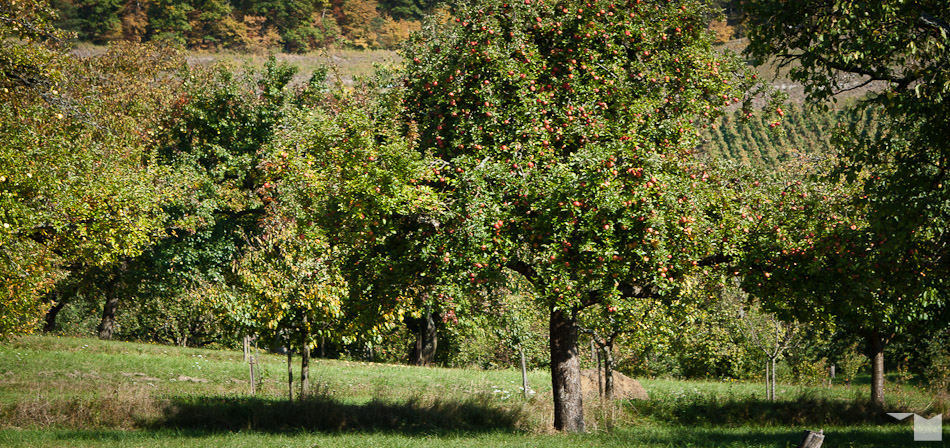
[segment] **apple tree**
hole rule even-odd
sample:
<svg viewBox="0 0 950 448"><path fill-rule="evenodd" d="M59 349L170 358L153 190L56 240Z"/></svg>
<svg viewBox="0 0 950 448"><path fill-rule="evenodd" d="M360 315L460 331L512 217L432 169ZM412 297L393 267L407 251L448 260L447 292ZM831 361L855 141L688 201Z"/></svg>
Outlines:
<svg viewBox="0 0 950 448"><path fill-rule="evenodd" d="M550 350L556 429L571 432L584 431L578 355L578 314L595 303L616 306L648 296L676 296L688 274L713 254L721 243L720 219L724 209L717 205L706 173L693 157L698 131L721 107L745 101L754 84L738 59L712 48L705 20L713 14L702 2L487 0L462 7L450 17L436 18L409 42L406 53L404 110L412 131L418 134L416 150L432 158L430 188L442 195L443 213L428 246L441 271L476 289L503 276L504 269L518 272L533 285L538 299L550 310Z"/></svg>
<svg viewBox="0 0 950 448"><path fill-rule="evenodd" d="M395 282L392 257L409 256L394 250L406 236L397 231L399 216L427 215L435 203L432 189L414 182L427 176L420 156L407 150L407 139L393 131L393 113L388 113L385 98L373 85L362 85L362 91L353 92L339 86L327 88L317 78L294 98L298 107L290 111L270 143L261 150L262 185L258 190L265 202L265 231L251 242L250 248L236 265L244 286L252 295L239 314L249 315L249 322L263 337L274 339L279 331L293 335L292 346L302 348L304 373L310 348L320 339L344 343L371 340L400 321L411 305L404 292L415 285L411 277ZM300 381L306 385L305 372Z"/></svg>
<svg viewBox="0 0 950 448"><path fill-rule="evenodd" d="M825 221L812 239L797 239L819 250L838 253L838 259L818 256L824 265L846 273L836 281L843 319L865 330L873 365L872 400L883 404L883 346L890 334L906 331L911 323L933 318L935 309L945 306L950 209L950 190L946 181L950 117L950 64L945 55L950 44L949 5L946 1L904 1L857 3L842 1L785 2L757 0L746 3L750 44L746 52L759 60L775 56L789 68L791 78L803 83L810 98L818 103L841 91L868 85L874 87L860 106L879 108L885 132L875 137L846 131L835 142L840 157L833 176L843 175L857 187L844 204L858 215L854 222L839 223L842 218Z"/></svg>
<svg viewBox="0 0 950 448"><path fill-rule="evenodd" d="M922 254L912 249L898 262L890 258L886 246L888 237L875 231L870 221L868 208L859 206L864 195L859 184L831 182L819 175L788 182L778 182L763 189L772 190L755 203L755 227L746 240L746 256L736 263L735 274L742 276L743 288L762 300L763 307L780 315L785 321L795 319L820 325L833 323L836 327L865 339L872 364L871 400L879 405L884 405L884 348L895 336L913 331L920 321L934 316L943 303L939 293L922 280L933 274Z"/></svg>
<svg viewBox="0 0 950 448"><path fill-rule="evenodd" d="M30 331L34 322L59 298L40 299L61 279L90 267L111 268L141 253L162 235L164 215L161 206L170 191L160 180L165 173L148 164L149 131L168 92L173 89L176 81L165 76L177 59L175 52L151 46L113 48L103 55L87 58L41 51L28 60L17 58L30 52L39 37L28 33L19 40L4 39L4 59L4 74L0 126L0 242L1 269L10 281L3 286L4 303L10 305L11 313L4 313L2 333ZM25 15L3 25L33 31L45 21Z"/></svg>

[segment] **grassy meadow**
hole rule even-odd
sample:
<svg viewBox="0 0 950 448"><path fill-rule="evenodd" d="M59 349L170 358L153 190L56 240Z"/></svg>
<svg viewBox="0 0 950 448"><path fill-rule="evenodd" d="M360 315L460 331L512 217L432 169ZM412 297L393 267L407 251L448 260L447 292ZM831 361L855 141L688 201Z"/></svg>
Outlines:
<svg viewBox="0 0 950 448"><path fill-rule="evenodd" d="M188 64L196 66L209 66L219 63L224 64L236 70L240 70L246 66L262 68L272 55L277 61L296 67L298 70L291 84L302 85L306 83L313 72L322 67L330 68L330 81L340 81L346 85L353 85L355 78L372 74L377 66L397 65L402 60L397 51L385 50L357 50L337 48L332 48L301 54L295 54L275 52L271 53L246 53L226 51L211 52L190 50L185 53L185 59ZM109 47L81 42L72 52L81 56L93 56L105 53Z"/></svg>
<svg viewBox="0 0 950 448"><path fill-rule="evenodd" d="M247 366L240 351L212 350L49 336L28 336L0 344L0 446L112 446L357 447L501 446L710 447L795 447L805 429L826 431L826 446L864 447L907 446L914 444L910 422L895 422L863 401L868 389L864 385L823 387L779 386L777 403L763 402L762 384L730 381L684 381L665 379L641 379L652 399L609 403L590 396L585 403L589 435L561 435L551 432L550 376L544 371L530 372L529 383L534 393L522 398L519 371L429 368L332 360L314 360L311 370L312 398L288 402L286 356L257 353L262 374L256 395L251 395ZM888 388L894 409L933 414L943 406L924 390L906 385ZM294 358L295 376L299 375L299 358Z"/></svg>

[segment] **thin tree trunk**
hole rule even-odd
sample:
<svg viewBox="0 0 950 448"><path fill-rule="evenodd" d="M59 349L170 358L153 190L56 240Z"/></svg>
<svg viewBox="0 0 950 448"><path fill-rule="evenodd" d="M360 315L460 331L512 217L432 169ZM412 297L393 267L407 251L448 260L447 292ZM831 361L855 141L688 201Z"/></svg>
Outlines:
<svg viewBox="0 0 950 448"><path fill-rule="evenodd" d="M871 390L871 402L881 407L885 406L885 396L884 391L885 383L884 360L884 341L876 329L868 337L868 342L870 350L872 367Z"/></svg>
<svg viewBox="0 0 950 448"><path fill-rule="evenodd" d="M288 346L287 357L287 362L288 384L288 393L289 401L292 402L293 400L293 382L292 359L292 352Z"/></svg>
<svg viewBox="0 0 950 448"><path fill-rule="evenodd" d="M309 392L309 374L310 352L310 336L307 316L303 315L302 330L301 329L302 337L301 368L300 382L301 399L307 399Z"/></svg>
<svg viewBox="0 0 950 448"><path fill-rule="evenodd" d="M771 381L770 372L771 358L766 363L765 377L766 389L767 400L772 400L771 389Z"/></svg>
<svg viewBox="0 0 950 448"><path fill-rule="evenodd" d="M425 342L423 346L422 358L424 366L429 366L433 364L435 359L438 343L438 338L436 324L431 311L427 305L425 325Z"/></svg>
<svg viewBox="0 0 950 448"><path fill-rule="evenodd" d="M255 361L254 357L249 354L247 356L247 360L249 367L249 377L251 389L251 394L256 396L256 389L255 366Z"/></svg>
<svg viewBox="0 0 950 448"><path fill-rule="evenodd" d="M604 362L605 382L605 386L604 390L606 398L609 400L613 398L614 385L613 378L612 342L605 345L604 352L605 356Z"/></svg>
<svg viewBox="0 0 950 448"><path fill-rule="evenodd" d="M601 372L602 360L601 352L600 348L593 349L594 346L592 337L592 348L595 353L596 351L596 366L598 387L598 391L599 397L604 397L604 385Z"/></svg>
<svg viewBox="0 0 950 448"><path fill-rule="evenodd" d="M772 358L771 361L771 400L774 401L776 400L776 395L775 391L776 383L776 358Z"/></svg>
<svg viewBox="0 0 950 448"><path fill-rule="evenodd" d="M595 341L593 335L590 340L591 360L591 362L595 362L599 369L600 363L600 358L599 353L595 345Z"/></svg>
<svg viewBox="0 0 950 448"><path fill-rule="evenodd" d="M550 340L552 388L554 399L554 428L559 431L574 433L585 432L582 395L579 364L579 354L577 338L578 327L575 316L562 310L552 309L550 316Z"/></svg>
<svg viewBox="0 0 950 448"><path fill-rule="evenodd" d="M523 396L526 400L528 396L528 385L526 365L526 358L525 353L523 348L523 344L519 343L518 348L520 356L521 364L522 384Z"/></svg>
<svg viewBox="0 0 950 448"><path fill-rule="evenodd" d="M326 358L325 343L325 336L321 334L320 338L320 342L319 353L320 358Z"/></svg>

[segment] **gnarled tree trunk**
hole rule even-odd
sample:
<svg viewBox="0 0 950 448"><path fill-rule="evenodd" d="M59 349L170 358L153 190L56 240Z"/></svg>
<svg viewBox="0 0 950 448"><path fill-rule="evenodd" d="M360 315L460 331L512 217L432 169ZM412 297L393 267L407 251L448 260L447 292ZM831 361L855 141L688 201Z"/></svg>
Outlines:
<svg viewBox="0 0 950 448"><path fill-rule="evenodd" d="M550 342L552 387L554 398L554 426L556 430L567 432L585 432L579 362L579 354L577 337L578 331L576 319L572 312L556 309L552 309L550 316Z"/></svg>

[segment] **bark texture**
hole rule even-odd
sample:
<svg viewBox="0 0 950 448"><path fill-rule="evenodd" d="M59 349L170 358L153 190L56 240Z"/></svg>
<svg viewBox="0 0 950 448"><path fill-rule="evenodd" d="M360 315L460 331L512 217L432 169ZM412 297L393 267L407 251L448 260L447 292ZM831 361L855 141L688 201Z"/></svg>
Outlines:
<svg viewBox="0 0 950 448"><path fill-rule="evenodd" d="M824 437L823 431L816 432L810 431L804 431L803 438L797 448L819 448L823 445Z"/></svg>
<svg viewBox="0 0 950 448"><path fill-rule="evenodd" d="M575 316L571 312L557 309L552 309L550 316L550 341L552 388L554 396L554 426L556 430L573 433L585 431L579 363L579 354L577 338L578 334L578 328Z"/></svg>

